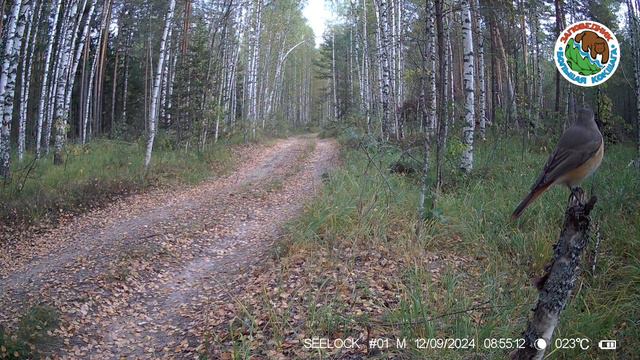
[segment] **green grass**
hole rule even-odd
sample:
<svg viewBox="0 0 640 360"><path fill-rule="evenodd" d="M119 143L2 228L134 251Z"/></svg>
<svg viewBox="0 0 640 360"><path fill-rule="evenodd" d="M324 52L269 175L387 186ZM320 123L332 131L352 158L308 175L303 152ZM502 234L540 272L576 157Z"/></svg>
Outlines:
<svg viewBox="0 0 640 360"><path fill-rule="evenodd" d="M28 311L20 320L14 332L9 334L0 326L0 359L39 359L51 349L59 345L59 339L51 335L51 331L57 327L59 322L58 313L52 308L45 306L35 306Z"/></svg>
<svg viewBox="0 0 640 360"><path fill-rule="evenodd" d="M386 171L394 161L421 158L417 150L402 153L397 147L388 145L381 147L351 131L342 136L342 166L331 175L322 194L290 228L291 236L277 248L279 257L294 253L299 248L320 246L335 253L350 247L370 248L380 245L393 249L398 256L413 256L414 260L399 276L405 288L398 306L388 311L386 318L389 322L414 323L387 330L396 336L417 337L439 336L452 337L476 337L476 352L493 357L504 357L508 350L483 350L483 338L520 337L537 297L537 291L532 285L532 279L542 274L560 232L569 191L559 187L548 192L529 208L518 222L509 221L511 212L526 193L545 162L553 142L531 142L523 152L522 139L491 139L477 146L474 172L466 177L457 172L454 153L447 157L444 189L435 196L435 215L427 222L419 239L415 237L419 183L417 176L395 176ZM627 164L636 156L633 147L620 144L608 146L603 164L597 174L583 185L587 192L597 195L599 200L592 215L593 223L599 224L602 241L595 273L591 273L593 241L587 250L583 268L573 296L562 316L553 338L588 337L592 343L590 351L549 349L554 358L632 358L640 344L640 216L640 172ZM454 254L472 260L468 265L448 268L435 279L420 259L425 253ZM614 353L597 350L597 341L602 339L617 339L619 350ZM435 321L430 318L479 304L488 304L482 310L442 317ZM473 350L440 352L443 358L464 358ZM407 351L409 357L418 357L425 352ZM317 331L326 330L326 324L318 324Z"/></svg>
<svg viewBox="0 0 640 360"><path fill-rule="evenodd" d="M53 165L52 156L48 156L36 161L30 153L23 162L14 161L12 168L12 182L0 184L0 220L11 223L19 222L36 223L47 217L53 217L57 214L72 211L79 211L86 207L93 206L113 197L143 190L151 186L162 186L180 182L192 184L207 178L227 171L232 165L232 156L227 144L210 145L203 152L173 148L168 141L162 141L161 137L155 147L149 172L145 172L143 164L144 158L144 146L140 143L131 143L113 140L97 139L86 145L68 145L64 165L59 166Z"/></svg>

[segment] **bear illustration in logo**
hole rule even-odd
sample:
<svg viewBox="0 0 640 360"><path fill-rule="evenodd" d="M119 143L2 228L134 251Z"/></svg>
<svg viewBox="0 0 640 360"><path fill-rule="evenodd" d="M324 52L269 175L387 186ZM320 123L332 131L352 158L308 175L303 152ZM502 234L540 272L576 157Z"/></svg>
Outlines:
<svg viewBox="0 0 640 360"><path fill-rule="evenodd" d="M609 60L609 47L607 41L592 31L585 31L575 36L575 41L580 42L581 46L583 52L589 52L593 60L597 59L597 55L601 53L602 57L601 63L606 64Z"/></svg>
<svg viewBox="0 0 640 360"><path fill-rule="evenodd" d="M597 74L603 70L610 58L610 50L607 41L594 32L587 30L576 35L575 38L570 38L566 45L565 52L567 63L572 70L584 76L589 76ZM602 55L601 60L598 60L598 55Z"/></svg>

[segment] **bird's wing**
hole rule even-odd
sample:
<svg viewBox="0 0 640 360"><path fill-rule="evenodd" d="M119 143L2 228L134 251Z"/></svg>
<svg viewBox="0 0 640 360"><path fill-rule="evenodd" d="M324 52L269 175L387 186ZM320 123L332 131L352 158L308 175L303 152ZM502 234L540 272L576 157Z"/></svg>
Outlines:
<svg viewBox="0 0 640 360"><path fill-rule="evenodd" d="M561 138L556 149L549 158L542 172L532 188L532 190L551 184L560 177L572 170L577 168L593 157L600 147L602 143L602 137L599 132L595 132L579 127L572 127L565 132Z"/></svg>

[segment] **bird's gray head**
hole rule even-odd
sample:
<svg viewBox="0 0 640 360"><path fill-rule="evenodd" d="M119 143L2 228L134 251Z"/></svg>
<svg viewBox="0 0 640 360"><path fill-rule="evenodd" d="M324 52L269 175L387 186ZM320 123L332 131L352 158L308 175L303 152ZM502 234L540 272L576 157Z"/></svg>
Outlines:
<svg viewBox="0 0 640 360"><path fill-rule="evenodd" d="M577 112L576 123L577 125L588 126L597 126L594 118L594 114L592 110L588 108L580 108Z"/></svg>

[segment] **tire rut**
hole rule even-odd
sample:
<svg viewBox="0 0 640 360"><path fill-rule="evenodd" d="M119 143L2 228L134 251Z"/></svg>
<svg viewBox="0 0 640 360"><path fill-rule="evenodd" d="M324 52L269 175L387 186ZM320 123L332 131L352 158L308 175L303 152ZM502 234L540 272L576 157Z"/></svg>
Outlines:
<svg viewBox="0 0 640 360"><path fill-rule="evenodd" d="M9 323L18 311L43 300L59 309L63 318L63 324L56 334L64 339L65 349L56 356L91 358L193 358L201 348L208 315L203 312L214 304L222 306L241 290L244 282L260 265L272 243L279 235L284 224L295 216L318 187L320 175L330 167L336 155L335 142L311 138L292 138L280 142L229 176L203 184L166 199L164 206L142 210L138 216L101 226L99 222L74 229L57 230L56 236L67 236L67 245L45 257L35 259L0 280L0 321Z"/></svg>

